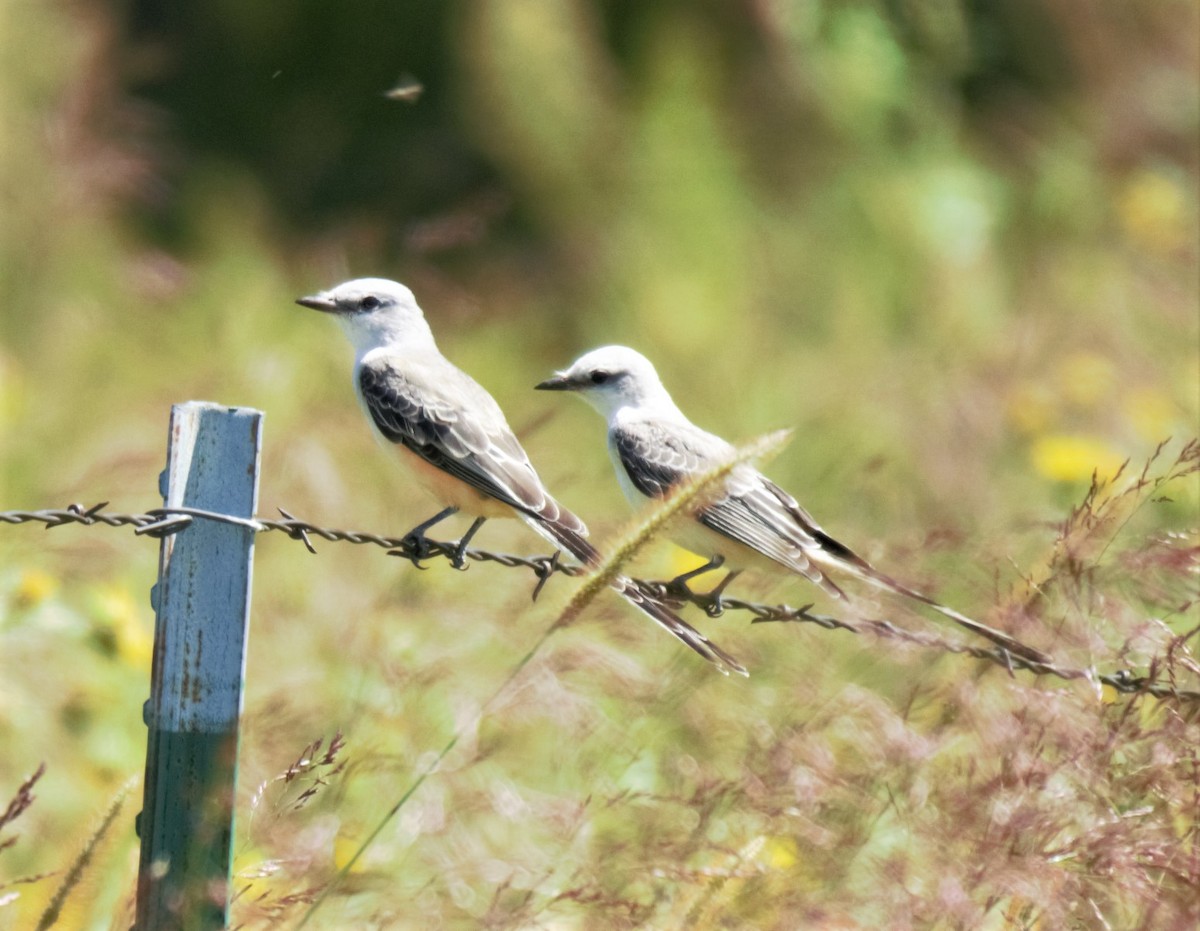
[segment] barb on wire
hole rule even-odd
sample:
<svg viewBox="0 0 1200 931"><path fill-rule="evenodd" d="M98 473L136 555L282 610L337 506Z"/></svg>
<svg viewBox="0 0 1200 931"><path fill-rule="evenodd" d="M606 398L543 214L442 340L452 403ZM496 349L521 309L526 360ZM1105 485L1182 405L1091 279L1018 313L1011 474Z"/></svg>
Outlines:
<svg viewBox="0 0 1200 931"><path fill-rule="evenodd" d="M278 532L302 543L310 553L317 553L309 535L328 541L378 546L397 556L413 560L441 557L452 560L459 555L458 544L423 538L382 536L374 533L322 527L297 518L280 508L281 519L246 518L192 508L156 508L141 514L107 513L107 501L88 507L76 503L62 509L0 511L0 524L42 523L47 530L69 524L133 527L137 534L159 537L182 531L196 519L211 520L244 527L255 532ZM1200 690L1181 689L1152 675L1136 675L1126 668L1104 675L1094 668L1073 668L1020 657L999 646L979 646L945 639L933 634L911 630L881 619L848 620L811 612L811 603L797 609L785 604L773 605L751 602L721 595L719 608L750 613L753 623L811 623L826 629L872 635L987 661L1010 671L1023 670L1064 680L1085 680L1108 686L1123 694L1144 693L1163 698L1200 703ZM491 562L504 567L529 569L537 579L533 595L535 599L552 575L581 576L587 571L584 567L560 563L558 554L529 557L470 548L460 555L475 562ZM648 596L680 604L688 603L710 613L717 609L713 596L659 581L634 581Z"/></svg>
<svg viewBox="0 0 1200 931"><path fill-rule="evenodd" d="M316 555L317 551L310 539L306 528L299 526L288 533L289 538L300 540L311 555ZM282 517L288 521L294 521L296 520L292 514L282 508L277 508ZM298 524L303 522L295 521Z"/></svg>

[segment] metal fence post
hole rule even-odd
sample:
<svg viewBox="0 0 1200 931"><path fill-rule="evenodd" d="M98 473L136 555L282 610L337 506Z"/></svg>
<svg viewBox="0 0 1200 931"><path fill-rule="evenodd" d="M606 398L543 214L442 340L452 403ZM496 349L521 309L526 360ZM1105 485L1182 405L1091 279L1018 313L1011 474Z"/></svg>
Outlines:
<svg viewBox="0 0 1200 931"><path fill-rule="evenodd" d="M150 698L145 707L148 736L143 809L137 820L141 844L137 897L136 931L221 928L227 926L238 744L254 543L252 528L197 518L188 527L162 538L158 582L152 593L156 624ZM190 401L172 407L167 466L160 483L166 507L196 508L251 518L256 511L262 412Z"/></svg>

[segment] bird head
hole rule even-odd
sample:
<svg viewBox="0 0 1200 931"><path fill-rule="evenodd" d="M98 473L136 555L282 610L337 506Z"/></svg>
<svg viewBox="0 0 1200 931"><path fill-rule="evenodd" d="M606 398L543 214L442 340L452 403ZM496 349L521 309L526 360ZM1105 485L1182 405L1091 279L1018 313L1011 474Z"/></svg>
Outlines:
<svg viewBox="0 0 1200 931"><path fill-rule="evenodd" d="M593 350L579 357L567 368L535 386L539 390L571 391L577 394L606 417L625 407L643 407L664 403L674 407L652 364L641 354L627 347L614 345Z"/></svg>
<svg viewBox="0 0 1200 931"><path fill-rule="evenodd" d="M296 299L296 303L305 307L334 315L360 354L380 346L401 345L415 341L431 341L432 337L422 312L410 290L399 282L378 278L362 278L344 282L329 290Z"/></svg>

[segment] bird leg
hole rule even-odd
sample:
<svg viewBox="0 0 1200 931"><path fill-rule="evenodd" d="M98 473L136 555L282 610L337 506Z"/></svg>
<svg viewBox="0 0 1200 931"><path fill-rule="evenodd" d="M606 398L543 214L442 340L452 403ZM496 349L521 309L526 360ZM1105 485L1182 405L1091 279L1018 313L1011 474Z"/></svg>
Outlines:
<svg viewBox="0 0 1200 931"><path fill-rule="evenodd" d="M740 574L742 570L731 570L717 586L704 597L706 602L703 606L707 615L713 618L720 617L724 612L725 608L722 595L727 586Z"/></svg>
<svg viewBox="0 0 1200 931"><path fill-rule="evenodd" d="M432 555L430 542L425 535L425 530L458 512L458 508L452 506L446 508L428 520L411 529L402 539L402 549L395 551L397 555L403 555L410 559L414 566L419 569L426 568L421 565L421 561L427 559ZM476 528L468 532L468 539L471 532Z"/></svg>
<svg viewBox="0 0 1200 931"><path fill-rule="evenodd" d="M724 557L718 554L713 556L708 562L694 569L678 575L665 584L665 589L668 595L687 601L693 600L696 596L687 583L692 579L720 567L724 562Z"/></svg>
<svg viewBox="0 0 1200 931"><path fill-rule="evenodd" d="M483 517L477 517L459 541L451 559L451 566L456 569L463 570L467 568L464 559L468 543L485 522L487 518Z"/></svg>

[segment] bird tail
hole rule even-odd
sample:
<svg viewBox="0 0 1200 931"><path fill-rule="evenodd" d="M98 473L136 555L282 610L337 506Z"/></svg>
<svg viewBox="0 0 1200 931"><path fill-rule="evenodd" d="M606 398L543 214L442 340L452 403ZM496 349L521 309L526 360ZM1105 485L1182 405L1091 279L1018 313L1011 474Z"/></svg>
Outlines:
<svg viewBox="0 0 1200 931"><path fill-rule="evenodd" d="M991 641L1014 655L1033 662L1049 664L1053 658L1038 650L1028 646L1008 635L973 619L899 582L876 569L845 545L827 534L793 498L773 483L766 482L767 487L790 513L804 533L819 545L800 546L805 563L792 567L800 571L834 597L844 600L847 596L819 569L830 568L849 573L878 587L921 603L967 629Z"/></svg>
<svg viewBox="0 0 1200 931"><path fill-rule="evenodd" d="M622 575L615 575L609 584L611 588L667 631L713 665L726 676L733 671L744 676L750 675L745 667L661 602L648 595L632 580ZM596 568L602 564L601 554L571 524L583 526L577 517L560 505L558 519L551 519L540 514L529 514L531 526L589 568Z"/></svg>
<svg viewBox="0 0 1200 931"><path fill-rule="evenodd" d="M1052 658L1048 654L1029 646L1002 632L975 620L936 600L899 582L876 569L843 545L822 534L822 543L825 548L824 557L827 564L849 571L859 578L880 588L916 601L943 615L968 630L993 642L1015 656L1035 663L1052 663ZM821 558L816 554L809 553L810 557Z"/></svg>
<svg viewBox="0 0 1200 931"><path fill-rule="evenodd" d="M650 617L664 629L712 664L726 676L732 672L748 677L748 670L738 661L681 618L661 602L646 594L629 578L618 575L610 582L611 587L637 608Z"/></svg>
<svg viewBox="0 0 1200 931"><path fill-rule="evenodd" d="M529 515L531 526L557 546L569 553L586 566L592 568L599 566L602 560L601 554L572 524L583 526L572 513L559 506L554 516L544 513L533 513ZM574 521L563 521L563 516L569 516Z"/></svg>

